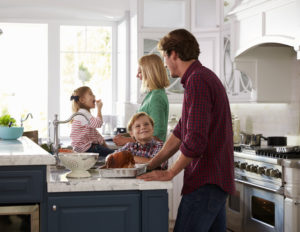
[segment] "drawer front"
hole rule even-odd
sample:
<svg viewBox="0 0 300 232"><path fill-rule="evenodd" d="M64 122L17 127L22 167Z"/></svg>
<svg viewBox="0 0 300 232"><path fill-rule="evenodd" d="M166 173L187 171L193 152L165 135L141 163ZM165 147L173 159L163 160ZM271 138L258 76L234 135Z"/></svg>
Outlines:
<svg viewBox="0 0 300 232"><path fill-rule="evenodd" d="M38 202L42 201L43 194L43 190L45 185L45 174L42 168L39 169L35 167L32 168L33 170L27 167L23 168L19 167L15 167L11 168L7 167L0 167L0 203L19 203L34 202Z"/></svg>

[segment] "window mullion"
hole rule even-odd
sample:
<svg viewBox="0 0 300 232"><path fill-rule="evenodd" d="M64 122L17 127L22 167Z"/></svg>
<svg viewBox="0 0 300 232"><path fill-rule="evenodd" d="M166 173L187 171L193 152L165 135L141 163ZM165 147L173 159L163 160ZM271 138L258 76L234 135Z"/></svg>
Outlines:
<svg viewBox="0 0 300 232"><path fill-rule="evenodd" d="M48 26L48 121L53 121L54 117L54 113L60 115L60 25L57 23L49 23ZM53 138L53 130L50 131L51 138Z"/></svg>

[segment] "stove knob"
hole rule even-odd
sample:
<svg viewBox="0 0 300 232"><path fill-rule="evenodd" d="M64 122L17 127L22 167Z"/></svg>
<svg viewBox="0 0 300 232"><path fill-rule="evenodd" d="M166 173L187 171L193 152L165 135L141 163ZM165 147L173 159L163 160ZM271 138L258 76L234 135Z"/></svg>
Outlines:
<svg viewBox="0 0 300 232"><path fill-rule="evenodd" d="M245 162L243 163L241 163L239 167L241 168L239 169L246 169L247 163Z"/></svg>
<svg viewBox="0 0 300 232"><path fill-rule="evenodd" d="M281 174L279 170L278 169L274 170L275 169L271 170L270 175L271 177L280 178L281 176Z"/></svg>
<svg viewBox="0 0 300 232"><path fill-rule="evenodd" d="M254 165L250 164L251 165L246 165L246 171L250 171Z"/></svg>
<svg viewBox="0 0 300 232"><path fill-rule="evenodd" d="M265 174L266 172L266 171L265 167L260 167L257 169L257 173L260 174Z"/></svg>
<svg viewBox="0 0 300 232"><path fill-rule="evenodd" d="M266 170L266 174L264 175L268 176L271 176L271 172L275 169L269 168Z"/></svg>
<svg viewBox="0 0 300 232"><path fill-rule="evenodd" d="M239 168L240 166L240 161L235 161L234 163L234 167Z"/></svg>
<svg viewBox="0 0 300 232"><path fill-rule="evenodd" d="M250 167L250 171L256 173L257 171L258 166L257 165L253 165Z"/></svg>

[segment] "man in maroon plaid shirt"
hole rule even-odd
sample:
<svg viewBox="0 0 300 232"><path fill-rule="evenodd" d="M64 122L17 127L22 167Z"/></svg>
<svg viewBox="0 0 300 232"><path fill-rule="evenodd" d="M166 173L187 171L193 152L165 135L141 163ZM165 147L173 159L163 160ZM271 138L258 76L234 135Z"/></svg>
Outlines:
<svg viewBox="0 0 300 232"><path fill-rule="evenodd" d="M196 231L226 231L226 213L225 206L227 195L235 193L234 178L233 151L233 139L230 107L226 92L220 80L212 71L205 67L197 60L200 53L199 45L196 39L191 33L184 29L179 29L171 32L161 39L159 43L159 48L163 53L164 57L164 61L173 77L180 77L184 90L184 96L182 112L182 116L172 134L169 138L160 152L153 158L149 164L149 168L153 169L168 159L179 150L182 152L176 162L168 170L162 171L153 171L139 177L140 179L149 180L170 180L184 169L184 181L182 191L182 199L179 207L174 232L185 231L191 232Z"/></svg>

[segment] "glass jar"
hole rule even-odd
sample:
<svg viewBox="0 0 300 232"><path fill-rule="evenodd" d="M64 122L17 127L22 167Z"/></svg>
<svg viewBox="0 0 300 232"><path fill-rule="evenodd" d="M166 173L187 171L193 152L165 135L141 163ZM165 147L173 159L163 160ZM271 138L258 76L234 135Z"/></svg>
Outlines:
<svg viewBox="0 0 300 232"><path fill-rule="evenodd" d="M171 115L170 120L168 122L168 133L172 133L172 132L176 126L178 122L177 117L176 115Z"/></svg>
<svg viewBox="0 0 300 232"><path fill-rule="evenodd" d="M232 114L232 120L233 136L233 140L234 144L240 144L240 121L237 115Z"/></svg>

